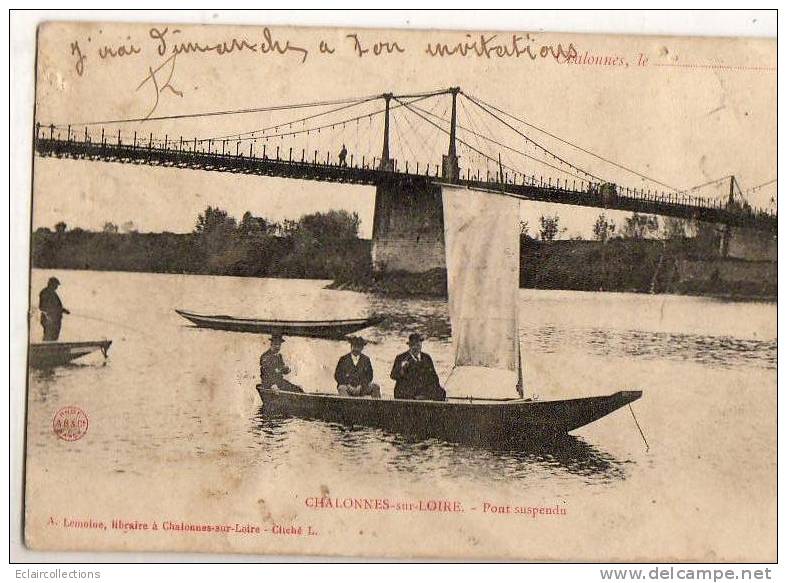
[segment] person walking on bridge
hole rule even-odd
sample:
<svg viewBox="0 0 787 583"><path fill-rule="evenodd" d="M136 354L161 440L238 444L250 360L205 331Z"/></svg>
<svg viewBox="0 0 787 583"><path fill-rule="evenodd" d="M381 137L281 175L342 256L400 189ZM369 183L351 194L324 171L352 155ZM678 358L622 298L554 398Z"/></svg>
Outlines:
<svg viewBox="0 0 787 583"><path fill-rule="evenodd" d="M55 277L51 277L48 281L47 286L39 293L39 309L41 313L41 317L40 321L43 328L43 341L57 341L60 334L63 314L70 314L69 310L65 309L56 291L61 282Z"/></svg>
<svg viewBox="0 0 787 583"><path fill-rule="evenodd" d="M342 167L347 167L346 156L347 158L347 150L345 144L343 144L338 156L339 166Z"/></svg>

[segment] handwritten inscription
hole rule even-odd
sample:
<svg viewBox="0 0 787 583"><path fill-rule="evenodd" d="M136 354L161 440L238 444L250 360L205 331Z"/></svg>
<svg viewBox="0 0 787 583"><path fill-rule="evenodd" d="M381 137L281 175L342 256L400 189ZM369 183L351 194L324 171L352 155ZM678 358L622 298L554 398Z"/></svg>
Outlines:
<svg viewBox="0 0 787 583"><path fill-rule="evenodd" d="M71 42L71 55L76 57L75 65L75 69L78 75L80 76L84 75L85 63L87 56L83 54L79 45L79 41Z"/></svg>
<svg viewBox="0 0 787 583"><path fill-rule="evenodd" d="M195 33L176 28L155 26L148 28L146 38L139 40L127 35L122 42L104 42L99 46L93 45L92 51L101 63L153 52L160 57L187 55L194 57L205 55L223 56L247 54L257 54L284 57L294 56L303 65L313 53L324 57L350 55L360 58L383 57L391 55L400 55L419 48L429 56L436 58L466 57L491 58L526 58L532 61L550 58L564 62L576 59L578 52L573 43L539 44L531 34L513 34L505 37L497 34L465 34L461 41L430 41L420 47L408 47L406 41L375 38L369 33L352 32L345 35L346 44L336 46L319 37L311 48L265 26L258 35L233 36L223 39L207 41L189 36ZM77 75L81 77L85 74L91 51L83 49L94 40L88 37L71 41L70 49Z"/></svg>
<svg viewBox="0 0 787 583"><path fill-rule="evenodd" d="M286 36L286 31L275 31L265 26L259 32L204 40L204 29L199 30L200 38L196 38L197 31L165 26L151 26L143 38L108 38L100 28L96 35L103 35L100 43L88 36L72 40L69 47L74 69L78 77L84 77L90 68L100 64L104 66L120 61L144 59L136 92L150 91L150 102L144 119L149 119L157 110L164 94L183 98L183 92L174 82L177 57L193 59L208 57L224 57L250 55L266 55L285 59L294 57L296 64L305 64L312 54L324 59L335 56L354 57L360 59L394 57L419 49L434 58L474 57L479 58L526 58L529 62L551 58L563 63L576 62L578 52L574 44L539 44L531 34L465 34L459 42L430 41L423 45L408 45L407 41L381 37L380 33L364 32L351 32L345 35L344 41L336 45L318 37L309 46Z"/></svg>
<svg viewBox="0 0 787 583"><path fill-rule="evenodd" d="M433 57L439 57L460 56L464 57L471 56L486 58L499 57L497 58L509 57L513 58L526 57L533 60L551 57L556 60L576 58L577 51L572 42L565 48L560 44L535 46L532 36L513 34L507 41L498 41L498 35L476 35L467 34L465 40L455 43L436 42L428 44L425 50L426 54Z"/></svg>
<svg viewBox="0 0 787 583"><path fill-rule="evenodd" d="M306 61L309 52L306 48L295 45L289 40L283 40L275 39L270 29L265 27L262 32L262 40L256 41L245 38L233 37L229 39L214 43L209 43L194 41L181 41L175 37L183 32L179 29L173 29L170 34L169 28L159 29L154 27L149 30L149 37L157 42L156 50L160 56L196 53L200 54L211 53L218 55L224 55L246 51L264 54L271 53L282 55L293 53L300 55L302 63Z"/></svg>
<svg viewBox="0 0 787 583"><path fill-rule="evenodd" d="M114 45L116 46L106 45L98 49L98 54L101 59L114 58L121 58L123 57L141 53L141 48L138 47L132 44L124 45L126 44ZM130 36L126 38L130 41Z"/></svg>
<svg viewBox="0 0 787 583"><path fill-rule="evenodd" d="M405 49L400 46L397 42L383 41L379 41L367 46L361 41L358 35L353 33L354 34L347 34L346 38L351 40L353 45L353 51L359 58L370 53L376 56L379 56L383 54L404 53Z"/></svg>
<svg viewBox="0 0 787 583"><path fill-rule="evenodd" d="M174 75L177 54L174 54L164 61L160 66L155 69L149 66L149 75L137 86L136 91L138 91L144 86L150 82L154 92L154 101L153 105L144 118L148 120L158 107L160 99L160 95L166 90L179 97L183 98L183 93L175 88L171 83ZM167 77L162 84L159 83L158 73L169 66Z"/></svg>

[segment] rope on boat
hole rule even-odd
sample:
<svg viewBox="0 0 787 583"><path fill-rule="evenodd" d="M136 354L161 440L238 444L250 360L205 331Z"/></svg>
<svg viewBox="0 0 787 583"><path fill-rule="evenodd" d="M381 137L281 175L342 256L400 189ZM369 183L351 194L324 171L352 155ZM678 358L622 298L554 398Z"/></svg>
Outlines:
<svg viewBox="0 0 787 583"><path fill-rule="evenodd" d="M649 450L649 445L646 439L643 431L638 421L631 405L629 402L628 406L633 418L635 423L646 446L646 452L650 451Z"/></svg>

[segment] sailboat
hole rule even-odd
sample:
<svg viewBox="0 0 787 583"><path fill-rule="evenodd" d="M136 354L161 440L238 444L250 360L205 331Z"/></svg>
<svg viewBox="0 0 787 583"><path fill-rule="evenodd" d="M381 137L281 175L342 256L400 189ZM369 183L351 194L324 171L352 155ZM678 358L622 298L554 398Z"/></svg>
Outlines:
<svg viewBox="0 0 787 583"><path fill-rule="evenodd" d="M608 395L558 400L537 400L525 397L518 327L519 227L519 200L492 191L442 184L449 306L455 367L444 383L448 398L444 401L347 397L329 393L297 393L257 387L265 416L290 416L327 421L349 426L366 426L420 438L435 438L453 442L487 444L502 446L561 436L595 421L640 398L643 392L637 390L621 391Z"/></svg>

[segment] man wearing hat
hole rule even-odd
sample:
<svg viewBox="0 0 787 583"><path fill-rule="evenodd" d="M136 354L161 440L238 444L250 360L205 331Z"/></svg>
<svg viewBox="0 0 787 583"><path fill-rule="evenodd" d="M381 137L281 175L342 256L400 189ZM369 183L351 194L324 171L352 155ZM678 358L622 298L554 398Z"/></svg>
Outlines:
<svg viewBox="0 0 787 583"><path fill-rule="evenodd" d="M50 277L47 286L39 293L39 309L41 312L41 317L40 321L44 331L43 341L57 341L60 333L63 314L71 314L68 310L64 308L60 299L56 291L60 284L59 280L55 277Z"/></svg>
<svg viewBox="0 0 787 583"><path fill-rule="evenodd" d="M379 385L373 382L373 371L371 360L362 351L366 343L365 339L359 336L348 338L351 348L351 352L342 356L337 363L334 377L337 383L337 390L340 395L353 397L368 396L379 399L381 395Z"/></svg>
<svg viewBox="0 0 787 583"><path fill-rule="evenodd" d="M260 365L261 387L264 389L269 389L275 386L278 390L294 392L304 392L300 387L286 380L283 376L290 373L290 369L286 365L280 351L284 339L281 334L272 334L270 342L270 348L260 356Z"/></svg>
<svg viewBox="0 0 787 583"><path fill-rule="evenodd" d="M427 353L421 352L423 337L417 333L409 334L408 341L409 350L396 356L391 373L391 378L396 381L394 395L395 399L420 399L444 401L446 394L440 384L432 359Z"/></svg>

